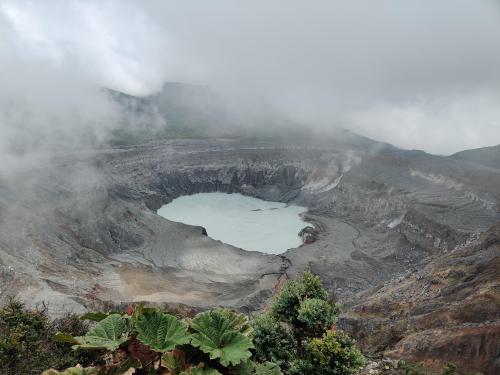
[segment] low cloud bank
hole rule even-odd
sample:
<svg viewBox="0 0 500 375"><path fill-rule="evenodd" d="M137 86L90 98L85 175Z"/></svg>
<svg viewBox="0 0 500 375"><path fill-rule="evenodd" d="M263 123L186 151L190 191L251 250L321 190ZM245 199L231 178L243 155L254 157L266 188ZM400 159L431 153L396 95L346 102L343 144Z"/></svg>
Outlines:
<svg viewBox="0 0 500 375"><path fill-rule="evenodd" d="M259 118L258 113L269 111L316 130L327 131L335 127L343 127L397 146L442 154L500 143L500 7L497 2L485 0L407 1L385 0L381 2L296 1L241 2L225 1L197 3L170 1L49 1L43 2L2 0L0 4L0 32L3 36L0 57L2 83L0 90L0 154L18 155L28 150L46 150L92 146L101 142L122 119L123 112L102 88L109 88L139 96L157 93L168 80L209 85L232 113L247 119ZM241 126L251 126L252 121L234 121Z"/></svg>

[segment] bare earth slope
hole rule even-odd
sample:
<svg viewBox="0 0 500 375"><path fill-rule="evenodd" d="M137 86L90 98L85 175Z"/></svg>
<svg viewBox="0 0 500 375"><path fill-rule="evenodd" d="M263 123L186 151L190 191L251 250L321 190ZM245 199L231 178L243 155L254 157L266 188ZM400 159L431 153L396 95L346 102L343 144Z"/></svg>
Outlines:
<svg viewBox="0 0 500 375"><path fill-rule="evenodd" d="M159 303L181 303L198 307L224 305L246 310L260 309L271 294L278 279L308 269L320 274L329 290L348 307L358 305L356 299L377 295L367 291L392 279L413 274L500 221L500 171L468 163L418 152L400 150L351 135L312 146L310 142L249 141L229 139L177 140L154 142L134 147L67 153L38 158L35 163L14 169L0 176L0 303L13 294L33 305L46 301L53 316L69 310L82 311L87 308L142 300ZM204 191L238 192L266 199L299 203L309 207L308 220L314 222L321 234L318 241L276 256L241 250L209 238L201 228L171 222L155 214L159 207L178 196ZM360 314L361 323L368 323L373 318ZM393 340L379 350L392 349ZM367 343L369 349L380 345Z"/></svg>
<svg viewBox="0 0 500 375"><path fill-rule="evenodd" d="M353 305L351 315L344 318L344 323L358 338L359 342L369 350L385 349L388 357L410 359L438 369L448 362L458 363L462 372L471 372L479 369L488 374L498 373L500 356L500 225L496 225L476 239L441 255L423 268L374 290L362 293L356 297L357 304Z"/></svg>
<svg viewBox="0 0 500 375"><path fill-rule="evenodd" d="M451 158L458 160L468 161L480 164L491 168L500 169L500 145L495 146L481 148L462 151L451 155Z"/></svg>

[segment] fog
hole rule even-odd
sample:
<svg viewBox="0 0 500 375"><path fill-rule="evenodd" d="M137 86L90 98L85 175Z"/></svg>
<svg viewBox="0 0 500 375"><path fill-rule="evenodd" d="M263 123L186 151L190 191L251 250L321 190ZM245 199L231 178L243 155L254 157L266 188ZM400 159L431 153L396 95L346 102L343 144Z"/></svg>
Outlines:
<svg viewBox="0 0 500 375"><path fill-rule="evenodd" d="M266 108L314 130L329 131L336 127L342 127L399 147L443 154L500 143L500 5L496 0L346 1L217 1L203 2L169 1L4 1L0 2L0 73L0 155L18 155L20 149L49 150L99 144L120 119L120 110L103 91L104 87L135 95L154 94L168 81L209 85L235 113L247 114Z"/></svg>

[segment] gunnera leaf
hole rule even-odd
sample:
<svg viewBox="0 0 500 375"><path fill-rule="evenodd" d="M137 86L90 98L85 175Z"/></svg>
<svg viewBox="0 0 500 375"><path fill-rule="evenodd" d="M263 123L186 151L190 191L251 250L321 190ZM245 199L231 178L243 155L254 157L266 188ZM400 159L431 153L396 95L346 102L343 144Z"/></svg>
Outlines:
<svg viewBox="0 0 500 375"><path fill-rule="evenodd" d="M54 341L63 343L78 344L80 343L70 334L61 332L56 332L53 336Z"/></svg>
<svg viewBox="0 0 500 375"><path fill-rule="evenodd" d="M196 347L199 347L202 352L209 354L210 359L219 359L220 363L225 367L229 366L230 364L234 366L251 357L251 352L248 350L254 347L250 339L239 332L231 329L231 322L216 311L208 311L199 314L193 319L191 327L196 332L192 334L191 344Z"/></svg>
<svg viewBox="0 0 500 375"><path fill-rule="evenodd" d="M176 346L189 343L190 337L186 326L182 323L174 316L156 311L141 315L136 326L138 334L137 339L148 346L155 351L162 352L172 351Z"/></svg>
<svg viewBox="0 0 500 375"><path fill-rule="evenodd" d="M73 338L79 343L73 346L74 349L101 349L114 350L127 341L129 332L129 325L127 320L119 314L112 314L102 320L84 336L80 336Z"/></svg>
<svg viewBox="0 0 500 375"><path fill-rule="evenodd" d="M194 367L190 369L191 370L181 372L180 375L222 375L218 370L209 368L200 368Z"/></svg>
<svg viewBox="0 0 500 375"><path fill-rule="evenodd" d="M265 363L257 364L254 371L254 375L283 375L283 374L280 368L277 364L270 362L263 362Z"/></svg>
<svg viewBox="0 0 500 375"><path fill-rule="evenodd" d="M101 321L110 315L109 313L97 312L90 312L83 314L80 318L80 320L87 320L99 322Z"/></svg>
<svg viewBox="0 0 500 375"><path fill-rule="evenodd" d="M69 368L61 372L58 371L53 369L50 369L43 372L42 375L97 375L98 373L98 369L94 367L87 368L83 368L81 365L77 365L77 366Z"/></svg>
<svg viewBox="0 0 500 375"><path fill-rule="evenodd" d="M235 330L240 332L244 335L248 337L253 337L253 328L250 326L248 317L245 314L237 313L227 308L217 308L212 310L212 313L221 315L228 320L230 325L229 327L231 330Z"/></svg>
<svg viewBox="0 0 500 375"><path fill-rule="evenodd" d="M178 358L170 352L166 352L161 358L161 362L162 366L170 370L177 370L181 368L181 364Z"/></svg>
<svg viewBox="0 0 500 375"><path fill-rule="evenodd" d="M248 361L243 361L238 365L233 367L231 372L235 375L253 375L256 365L252 360L246 360Z"/></svg>

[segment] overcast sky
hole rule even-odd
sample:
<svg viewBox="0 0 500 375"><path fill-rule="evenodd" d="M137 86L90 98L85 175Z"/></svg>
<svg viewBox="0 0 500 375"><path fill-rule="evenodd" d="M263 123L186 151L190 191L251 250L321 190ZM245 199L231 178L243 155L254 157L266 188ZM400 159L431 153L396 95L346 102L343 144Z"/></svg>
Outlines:
<svg viewBox="0 0 500 375"><path fill-rule="evenodd" d="M71 132L77 127L92 127L105 132L116 116L115 109L100 96L99 88L105 86L137 95L154 94L166 80L209 84L233 105L242 105L263 100L288 116L309 126L324 129L341 126L373 138L411 149L422 149L432 153L447 154L464 149L500 144L500 2L496 0L400 0L230 1L164 1L96 1L45 1L0 0L0 148L28 130L43 138L48 134Z"/></svg>

